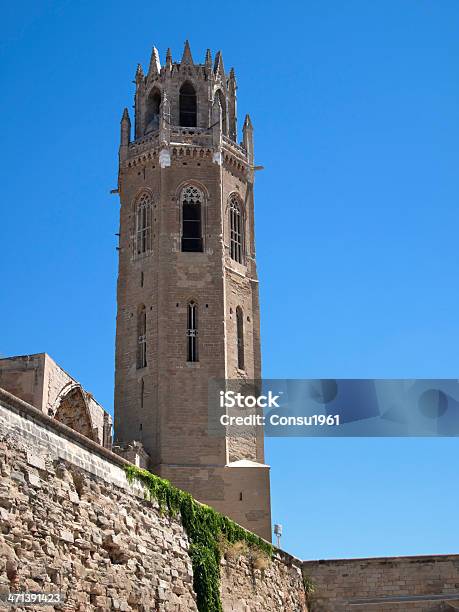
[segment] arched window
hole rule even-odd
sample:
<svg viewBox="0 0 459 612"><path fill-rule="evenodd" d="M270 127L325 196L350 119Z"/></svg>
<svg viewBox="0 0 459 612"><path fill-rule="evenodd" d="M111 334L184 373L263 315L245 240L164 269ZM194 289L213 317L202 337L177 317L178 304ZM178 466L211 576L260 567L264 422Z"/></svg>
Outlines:
<svg viewBox="0 0 459 612"><path fill-rule="evenodd" d="M146 330L146 309L144 305L140 305L138 309L137 318L137 367L138 369L146 367L147 363L147 353Z"/></svg>
<svg viewBox="0 0 459 612"><path fill-rule="evenodd" d="M203 248L202 231L202 214L203 192L196 187L190 185L184 188L181 193L182 211L182 251L187 252L202 252Z"/></svg>
<svg viewBox="0 0 459 612"><path fill-rule="evenodd" d="M139 198L136 204L135 211L135 224L134 247L134 256L140 256L149 253L152 247L152 199L149 193L143 193Z"/></svg>
<svg viewBox="0 0 459 612"><path fill-rule="evenodd" d="M187 362L198 362L198 316L197 305L194 301L188 302L187 311Z"/></svg>
<svg viewBox="0 0 459 612"><path fill-rule="evenodd" d="M237 337L237 348L238 368L244 371L244 332L243 313L242 309L239 305L236 310Z"/></svg>
<svg viewBox="0 0 459 612"><path fill-rule="evenodd" d="M219 99L222 112L222 128L223 134L227 135L227 125L226 98L221 89L217 89L216 95Z"/></svg>
<svg viewBox="0 0 459 612"><path fill-rule="evenodd" d="M230 236L230 255L233 260L239 263L244 263L244 221L241 206L237 198L233 196L230 201L229 212Z"/></svg>
<svg viewBox="0 0 459 612"><path fill-rule="evenodd" d="M197 106L196 93L194 88L189 82L185 82L180 89L179 98L179 106L180 110L179 112L180 116L179 121L180 126L185 127L197 127Z"/></svg>
<svg viewBox="0 0 459 612"><path fill-rule="evenodd" d="M161 102L161 95L160 91L155 87L151 92L147 100L146 108L145 121L145 134L159 129L160 106Z"/></svg>

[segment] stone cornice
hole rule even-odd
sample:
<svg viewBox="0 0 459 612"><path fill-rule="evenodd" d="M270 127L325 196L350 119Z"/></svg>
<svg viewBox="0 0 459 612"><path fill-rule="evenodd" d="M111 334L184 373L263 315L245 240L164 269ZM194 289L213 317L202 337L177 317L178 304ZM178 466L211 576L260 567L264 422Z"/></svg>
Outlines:
<svg viewBox="0 0 459 612"><path fill-rule="evenodd" d="M170 143L160 143L159 130L132 142L128 145L127 158L120 162L120 168L133 167L147 163L156 157L162 149L168 149L172 156L213 157L211 155L219 149L213 144L211 131L203 128L184 128L171 126ZM231 170L236 170L244 174L249 170L249 162L244 148L223 135L221 145L221 150L223 154L223 162Z"/></svg>

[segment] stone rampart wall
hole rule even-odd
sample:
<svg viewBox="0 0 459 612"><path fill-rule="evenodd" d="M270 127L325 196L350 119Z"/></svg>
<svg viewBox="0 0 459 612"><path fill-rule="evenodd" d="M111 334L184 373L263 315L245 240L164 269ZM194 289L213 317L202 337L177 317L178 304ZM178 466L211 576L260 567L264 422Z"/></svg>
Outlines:
<svg viewBox="0 0 459 612"><path fill-rule="evenodd" d="M311 600L310 611L316 612L434 612L459 610L459 555L446 555L442 556L425 556L309 561L303 563L304 575L308 577L315 586L315 592ZM420 533L420 546L423 539Z"/></svg>
<svg viewBox="0 0 459 612"><path fill-rule="evenodd" d="M68 611L119 610L185 612L197 610L192 567L188 552L189 542L179 517L172 518L160 512L155 502L147 501L140 485L129 485L124 472L125 460L0 389L0 591L7 592L13 584L15 590L58 592L65 594L66 604L60 608ZM284 553L279 553L266 570L255 569L245 556L221 562L223 611L254 612L298 612L305 609L300 561ZM49 612L52 607L33 608Z"/></svg>

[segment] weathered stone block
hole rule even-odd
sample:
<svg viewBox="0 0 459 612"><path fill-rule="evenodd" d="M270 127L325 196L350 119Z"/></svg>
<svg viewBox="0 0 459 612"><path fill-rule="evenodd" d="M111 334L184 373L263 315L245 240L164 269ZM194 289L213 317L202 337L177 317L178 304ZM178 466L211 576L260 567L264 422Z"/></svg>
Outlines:
<svg viewBox="0 0 459 612"><path fill-rule="evenodd" d="M45 462L43 458L31 452L27 452L27 463L33 467L34 467L41 470L45 470L46 468Z"/></svg>
<svg viewBox="0 0 459 612"><path fill-rule="evenodd" d="M60 539L64 541L69 543L73 543L74 542L74 538L73 533L65 529L60 531Z"/></svg>

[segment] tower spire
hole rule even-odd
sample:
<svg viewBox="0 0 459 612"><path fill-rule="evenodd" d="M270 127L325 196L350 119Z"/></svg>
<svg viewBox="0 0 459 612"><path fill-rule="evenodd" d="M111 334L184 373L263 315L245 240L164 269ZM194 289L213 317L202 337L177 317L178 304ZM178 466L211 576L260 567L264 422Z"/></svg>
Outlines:
<svg viewBox="0 0 459 612"><path fill-rule="evenodd" d="M212 61L211 50L209 49L207 49L205 59L205 64L206 68L210 71L212 70Z"/></svg>
<svg viewBox="0 0 459 612"><path fill-rule="evenodd" d="M156 76L160 74L161 67L160 63L159 54L157 48L153 46L151 56L149 67L148 75L149 77Z"/></svg>
<svg viewBox="0 0 459 612"><path fill-rule="evenodd" d="M143 80L144 76L143 69L140 63L137 66L135 78L135 81L137 85Z"/></svg>
<svg viewBox="0 0 459 612"><path fill-rule="evenodd" d="M123 113L119 154L118 190L120 197L120 230L116 350L115 433L122 454L135 444L143 446L142 462L155 472L267 540L271 537L269 467L264 462L263 435L259 425L250 426L250 437L236 435L224 427L215 435L208 432L208 379L260 380L261 372L258 283L254 244L253 153L251 120L247 117L244 128L244 147L236 146L236 83L233 71L225 73L222 54L208 51L194 62L188 40L179 57L161 54L161 67L154 47L143 70L138 68L131 142L128 112ZM163 384L174 372L174 385ZM197 282L198 278L210 278L210 283ZM234 504L235 491L240 501Z"/></svg>
<svg viewBox="0 0 459 612"><path fill-rule="evenodd" d="M168 48L166 54L166 67L169 69L173 68L172 67L172 55L171 50L172 49Z"/></svg>
<svg viewBox="0 0 459 612"><path fill-rule="evenodd" d="M183 54L182 56L181 65L187 64L188 65L193 65L193 61L191 53L190 45L188 40L186 40Z"/></svg>
<svg viewBox="0 0 459 612"><path fill-rule="evenodd" d="M244 121L243 130L243 145L247 153L249 164L253 165L254 161L253 138L253 128L251 120L249 114L247 114Z"/></svg>
<svg viewBox="0 0 459 612"><path fill-rule="evenodd" d="M236 93L237 87L234 68L231 68L228 81L228 120L229 136L233 141L237 141L237 112Z"/></svg>
<svg viewBox="0 0 459 612"><path fill-rule="evenodd" d="M214 72L216 76L220 75L223 79L225 76L223 61L222 55L220 51L218 51L215 57L214 70Z"/></svg>
<svg viewBox="0 0 459 612"><path fill-rule="evenodd" d="M124 109L121 121L121 137L120 142L119 157L120 161L124 161L127 157L127 149L130 141L131 123L128 110L129 109L125 108Z"/></svg>

